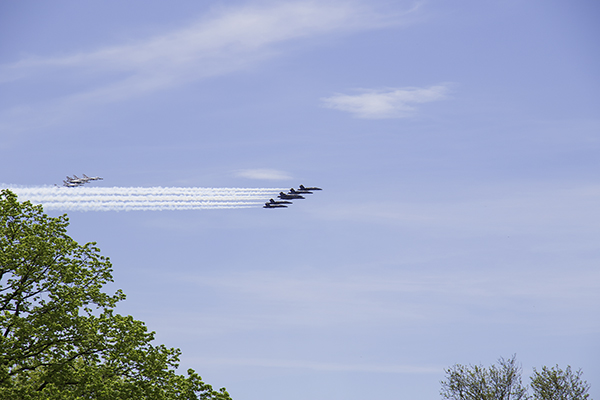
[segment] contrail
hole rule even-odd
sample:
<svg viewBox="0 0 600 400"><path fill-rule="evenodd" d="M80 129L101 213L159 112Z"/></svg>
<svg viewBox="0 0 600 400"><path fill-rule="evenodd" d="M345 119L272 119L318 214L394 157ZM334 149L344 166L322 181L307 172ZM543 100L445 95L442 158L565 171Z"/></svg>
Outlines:
<svg viewBox="0 0 600 400"><path fill-rule="evenodd" d="M152 187L148 188L134 187L86 187L66 188L55 186L32 187L6 186L2 185L18 195L20 201L28 200L36 204L42 204L45 209L54 209L74 211L123 211L146 210L185 210L246 208L259 207L270 198L276 197L279 192L287 189L273 188L198 188L176 187Z"/></svg>

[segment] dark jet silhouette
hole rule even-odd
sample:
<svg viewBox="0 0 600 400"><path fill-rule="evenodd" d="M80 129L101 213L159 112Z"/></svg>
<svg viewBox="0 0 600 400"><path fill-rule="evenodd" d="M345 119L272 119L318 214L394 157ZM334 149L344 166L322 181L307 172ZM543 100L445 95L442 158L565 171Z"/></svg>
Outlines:
<svg viewBox="0 0 600 400"><path fill-rule="evenodd" d="M286 208L289 206L282 204L275 204L268 202L267 201L263 207L264 208Z"/></svg>
<svg viewBox="0 0 600 400"><path fill-rule="evenodd" d="M300 190L307 191L322 190L321 188L315 187L305 187L302 185L299 186Z"/></svg>
<svg viewBox="0 0 600 400"><path fill-rule="evenodd" d="M270 199L269 202L271 204L294 204L290 201L275 201L274 199Z"/></svg>
<svg viewBox="0 0 600 400"><path fill-rule="evenodd" d="M289 194L312 194L312 192L307 190L301 190L303 189L296 190L292 188L291 188L288 193Z"/></svg>
<svg viewBox="0 0 600 400"><path fill-rule="evenodd" d="M277 197L283 200L289 200L300 199L304 199L304 197L299 194L290 194L292 193L285 194L284 192L279 192L281 193Z"/></svg>

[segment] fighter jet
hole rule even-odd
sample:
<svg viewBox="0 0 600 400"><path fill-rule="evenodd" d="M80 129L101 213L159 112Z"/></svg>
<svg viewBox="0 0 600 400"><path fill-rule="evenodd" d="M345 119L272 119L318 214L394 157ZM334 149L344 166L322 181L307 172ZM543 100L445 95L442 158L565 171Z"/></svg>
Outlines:
<svg viewBox="0 0 600 400"><path fill-rule="evenodd" d="M312 191L317 190L322 190L321 188L315 187L305 187L302 185L299 186L300 190Z"/></svg>
<svg viewBox="0 0 600 400"><path fill-rule="evenodd" d="M80 178L75 175L72 177L67 176L66 179L67 179L66 183L72 184L81 185L85 184L91 181L98 180L102 180L103 178L97 176L95 177L88 177L87 175L83 174L83 178Z"/></svg>
<svg viewBox="0 0 600 400"><path fill-rule="evenodd" d="M275 201L274 199L270 199L269 202L271 204L294 204L290 201Z"/></svg>
<svg viewBox="0 0 600 400"><path fill-rule="evenodd" d="M77 183L75 182L68 181L63 180L63 186L68 187L77 187L82 185L86 182Z"/></svg>
<svg viewBox="0 0 600 400"><path fill-rule="evenodd" d="M88 181L85 179L80 178L75 175L73 175L73 178L66 176L67 182L80 185L80 184L84 184Z"/></svg>
<svg viewBox="0 0 600 400"><path fill-rule="evenodd" d="M101 177L95 176L97 177L89 177L84 174L83 175L83 176L86 181L103 180L103 178Z"/></svg>
<svg viewBox="0 0 600 400"><path fill-rule="evenodd" d="M303 189L296 190L290 187L289 194L312 194L312 192L307 190L301 190Z"/></svg>
<svg viewBox="0 0 600 400"><path fill-rule="evenodd" d="M286 208L289 206L282 204L274 203L268 202L267 201L263 207L264 208Z"/></svg>
<svg viewBox="0 0 600 400"><path fill-rule="evenodd" d="M277 197L283 200L306 199L304 197L299 194L290 194L292 193L285 194L284 192L279 192L281 193Z"/></svg>

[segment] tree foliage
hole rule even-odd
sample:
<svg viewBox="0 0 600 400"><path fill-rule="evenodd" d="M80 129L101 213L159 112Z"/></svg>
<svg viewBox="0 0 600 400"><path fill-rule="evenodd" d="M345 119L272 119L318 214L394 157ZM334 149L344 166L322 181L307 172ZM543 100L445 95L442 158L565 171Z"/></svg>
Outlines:
<svg viewBox="0 0 600 400"><path fill-rule="evenodd" d="M450 368L446 369L447 380L441 382L442 386L441 395L445 398L451 400L518 400L527 398L526 388L522 386L521 379L521 369L516 362L516 355L507 360L500 358L499 362L499 366L493 365L488 369L480 365L470 366L465 366L458 364Z"/></svg>
<svg viewBox="0 0 600 400"><path fill-rule="evenodd" d="M190 369L185 376L177 374L180 350L152 344L154 333L149 331L143 322L115 313L114 307L126 297L120 290L110 295L101 290L105 284L112 281L112 267L109 259L101 255L95 243L79 244L67 235L68 218L64 215L59 217L48 217L40 206L18 202L16 194L4 189L0 194L0 399L156 399L160 400L183 399L223 400L231 398L224 389L217 391L202 381L200 376Z"/></svg>
<svg viewBox="0 0 600 400"><path fill-rule="evenodd" d="M441 394L444 398L451 400L517 400L521 399L544 400L588 400L589 385L581 379L581 369L574 374L569 366L563 371L557 366L550 369L544 366L540 372L534 368L530 386L533 392L531 397L527 392L527 388L522 386L521 379L522 368L516 363L516 356L506 360L500 357L498 366L492 365L489 369L480 365L470 366L465 366L457 364L450 368L446 369L446 380L441 382L442 387Z"/></svg>
<svg viewBox="0 0 600 400"><path fill-rule="evenodd" d="M533 390L533 398L536 400L585 400L589 398L588 390L590 386L581 378L582 374L581 369L576 372L572 372L570 366L567 366L566 370L562 371L558 366L550 368L544 367L538 372L534 367L534 373L531 379L531 386Z"/></svg>

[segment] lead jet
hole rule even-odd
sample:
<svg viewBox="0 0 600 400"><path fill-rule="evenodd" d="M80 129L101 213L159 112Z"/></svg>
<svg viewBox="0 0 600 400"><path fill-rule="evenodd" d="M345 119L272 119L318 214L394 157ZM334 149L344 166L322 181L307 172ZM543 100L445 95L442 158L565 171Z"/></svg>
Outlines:
<svg viewBox="0 0 600 400"><path fill-rule="evenodd" d="M318 190L322 190L321 188L315 187L305 187L302 185L299 186L300 190L305 191L311 191Z"/></svg>
<svg viewBox="0 0 600 400"><path fill-rule="evenodd" d="M287 208L288 206L284 204L280 204L276 203L266 202L263 208Z"/></svg>
<svg viewBox="0 0 600 400"><path fill-rule="evenodd" d="M83 175L83 176L87 183L87 181L103 180L103 178L101 177L95 176L97 177L89 177L84 174Z"/></svg>
<svg viewBox="0 0 600 400"><path fill-rule="evenodd" d="M283 200L306 199L304 197L299 194L290 194L292 193L285 194L284 192L279 192L281 193L277 197Z"/></svg>
<svg viewBox="0 0 600 400"><path fill-rule="evenodd" d="M274 199L270 199L269 202L271 204L294 204L290 201L275 201Z"/></svg>

